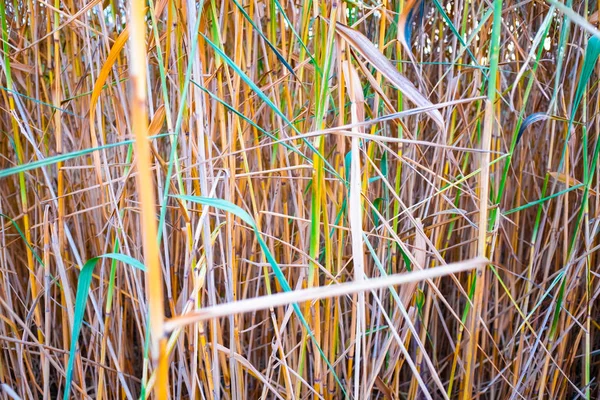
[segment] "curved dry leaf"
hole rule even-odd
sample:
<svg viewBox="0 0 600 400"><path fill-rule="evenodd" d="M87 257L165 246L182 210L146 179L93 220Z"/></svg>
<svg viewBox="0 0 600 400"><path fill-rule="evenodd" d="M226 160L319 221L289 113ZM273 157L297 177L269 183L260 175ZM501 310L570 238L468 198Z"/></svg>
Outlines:
<svg viewBox="0 0 600 400"><path fill-rule="evenodd" d="M96 134L95 123L96 123L95 116L96 106L101 93L114 64L125 45L129 37L129 27L127 26L119 35L112 47L106 60L102 67L94 84L90 100L89 122L90 124L90 138L93 147L98 147L99 145ZM100 155L96 152L92 155L93 159L98 183L102 184L102 176Z"/></svg>
<svg viewBox="0 0 600 400"><path fill-rule="evenodd" d="M572 177L568 176L563 173L559 172L549 172L549 175L559 182L564 184L570 187L576 186L580 186L580 190L584 190L584 184L578 180ZM597 195L597 192L591 188L588 188L588 190L589 194L593 195Z"/></svg>
<svg viewBox="0 0 600 400"><path fill-rule="evenodd" d="M529 53L524 61L522 66L517 75L512 86L513 87L510 93L510 104L513 109L515 109L513 100L516 92L519 87L518 83L529 68L530 62L536 58L536 54L543 38L547 37L547 27L552 21L554 17L554 6L552 6L548 12L546 16L531 45Z"/></svg>
<svg viewBox="0 0 600 400"><path fill-rule="evenodd" d="M420 107L425 107L434 105L414 86L410 80L398 72L388 59L380 52L370 40L361 33L343 24L337 22L336 27L339 34L357 51L408 98L411 102ZM438 110L434 109L426 112L434 121L442 131L446 130L444 120L441 114Z"/></svg>
<svg viewBox="0 0 600 400"><path fill-rule="evenodd" d="M353 123L361 123L365 121L364 102L364 97L358 74L355 68L347 61L343 61L342 68L346 85L351 102L356 106L356 121L353 120Z"/></svg>
<svg viewBox="0 0 600 400"><path fill-rule="evenodd" d="M148 128L148 136L154 136L160 133L160 131L164 123L166 115L164 105L161 105L155 112L152 118Z"/></svg>
<svg viewBox="0 0 600 400"><path fill-rule="evenodd" d="M123 31L118 36L110 50L107 58L102 67L94 84L90 100L90 109L89 113L90 129L90 136L93 147L98 147L99 145L96 135L95 122L95 116L96 106L99 99L100 95L117 59L129 38L129 25L127 25ZM100 155L96 151L93 155L94 163L98 181L101 184L102 182ZM156 16L160 16L165 8L168 0L160 0L156 5L154 11Z"/></svg>

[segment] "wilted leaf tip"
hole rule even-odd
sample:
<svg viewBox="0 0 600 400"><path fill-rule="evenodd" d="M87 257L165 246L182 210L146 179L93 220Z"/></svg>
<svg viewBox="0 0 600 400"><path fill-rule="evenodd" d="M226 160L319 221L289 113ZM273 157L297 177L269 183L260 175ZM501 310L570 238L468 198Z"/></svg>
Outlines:
<svg viewBox="0 0 600 400"><path fill-rule="evenodd" d="M351 47L371 64L399 90L411 101L416 105L428 109L426 113L430 116L442 131L445 131L445 124L442 115L430 101L415 87L411 81L399 72L392 64L367 37L360 32L341 23L337 22L336 25L337 31Z"/></svg>

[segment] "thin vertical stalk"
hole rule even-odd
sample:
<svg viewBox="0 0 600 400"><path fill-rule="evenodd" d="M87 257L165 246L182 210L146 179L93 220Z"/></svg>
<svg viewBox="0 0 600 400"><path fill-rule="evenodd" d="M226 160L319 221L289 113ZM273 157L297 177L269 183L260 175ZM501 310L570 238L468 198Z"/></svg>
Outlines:
<svg viewBox="0 0 600 400"><path fill-rule="evenodd" d="M142 0L133 0L131 4L130 37L131 92L130 93L132 129L136 137L137 183L141 207L141 222L145 263L147 268L146 287L146 294L149 306L149 313L151 337L150 348L152 357L158 368L158 374L155 392L159 399L167 399L167 383L168 365L166 355L166 340L164 336L163 285L162 273L159 258L159 253L156 241L157 229L154 182L152 176L152 166L148 129L146 77L147 60L146 43L145 2Z"/></svg>
<svg viewBox="0 0 600 400"><path fill-rule="evenodd" d="M490 60L490 66L486 100L485 105L484 123L480 148L484 151L480 156L479 195L479 212L477 246L477 255L485 257L487 253L488 211L491 151L492 132L495 124L494 110L497 91L496 87L499 61L502 14L502 6L503 0L495 0L491 39L489 50ZM474 272L472 276L472 283L475 287L473 306L468 322L469 340L466 351L465 370L462 398L466 400L471 398L475 381L474 372L477 356L478 342L482 309L482 301L486 283L486 271L484 267Z"/></svg>

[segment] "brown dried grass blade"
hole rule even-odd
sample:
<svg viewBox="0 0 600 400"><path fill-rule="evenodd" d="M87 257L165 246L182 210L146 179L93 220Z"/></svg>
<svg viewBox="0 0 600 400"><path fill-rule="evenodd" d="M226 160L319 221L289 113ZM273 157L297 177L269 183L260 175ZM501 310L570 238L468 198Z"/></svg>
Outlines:
<svg viewBox="0 0 600 400"><path fill-rule="evenodd" d="M370 40L358 31L338 22L337 22L336 27L339 34L348 42L350 46L367 60L384 76L413 103L420 107L425 107L434 105L412 84L410 80L398 72L388 59L380 52ZM434 121L443 132L445 129L445 124L441 113L437 109L426 112Z"/></svg>
<svg viewBox="0 0 600 400"><path fill-rule="evenodd" d="M581 190L585 189L583 183L576 179L572 177L568 176L563 173L559 172L550 172L549 175L559 182L565 184L569 186L575 186L579 185ZM596 191L590 188L589 190L589 194L593 195L597 195Z"/></svg>

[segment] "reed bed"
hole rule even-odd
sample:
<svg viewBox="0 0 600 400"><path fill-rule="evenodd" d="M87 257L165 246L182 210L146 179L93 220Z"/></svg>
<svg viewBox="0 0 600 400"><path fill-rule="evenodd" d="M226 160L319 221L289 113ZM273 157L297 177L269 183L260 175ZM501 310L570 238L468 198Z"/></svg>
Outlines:
<svg viewBox="0 0 600 400"><path fill-rule="evenodd" d="M600 51L597 3L585 1L451 1L131 0L0 1L0 399L307 399L567 399L600 397L599 282L600 218L598 55Z"/></svg>

